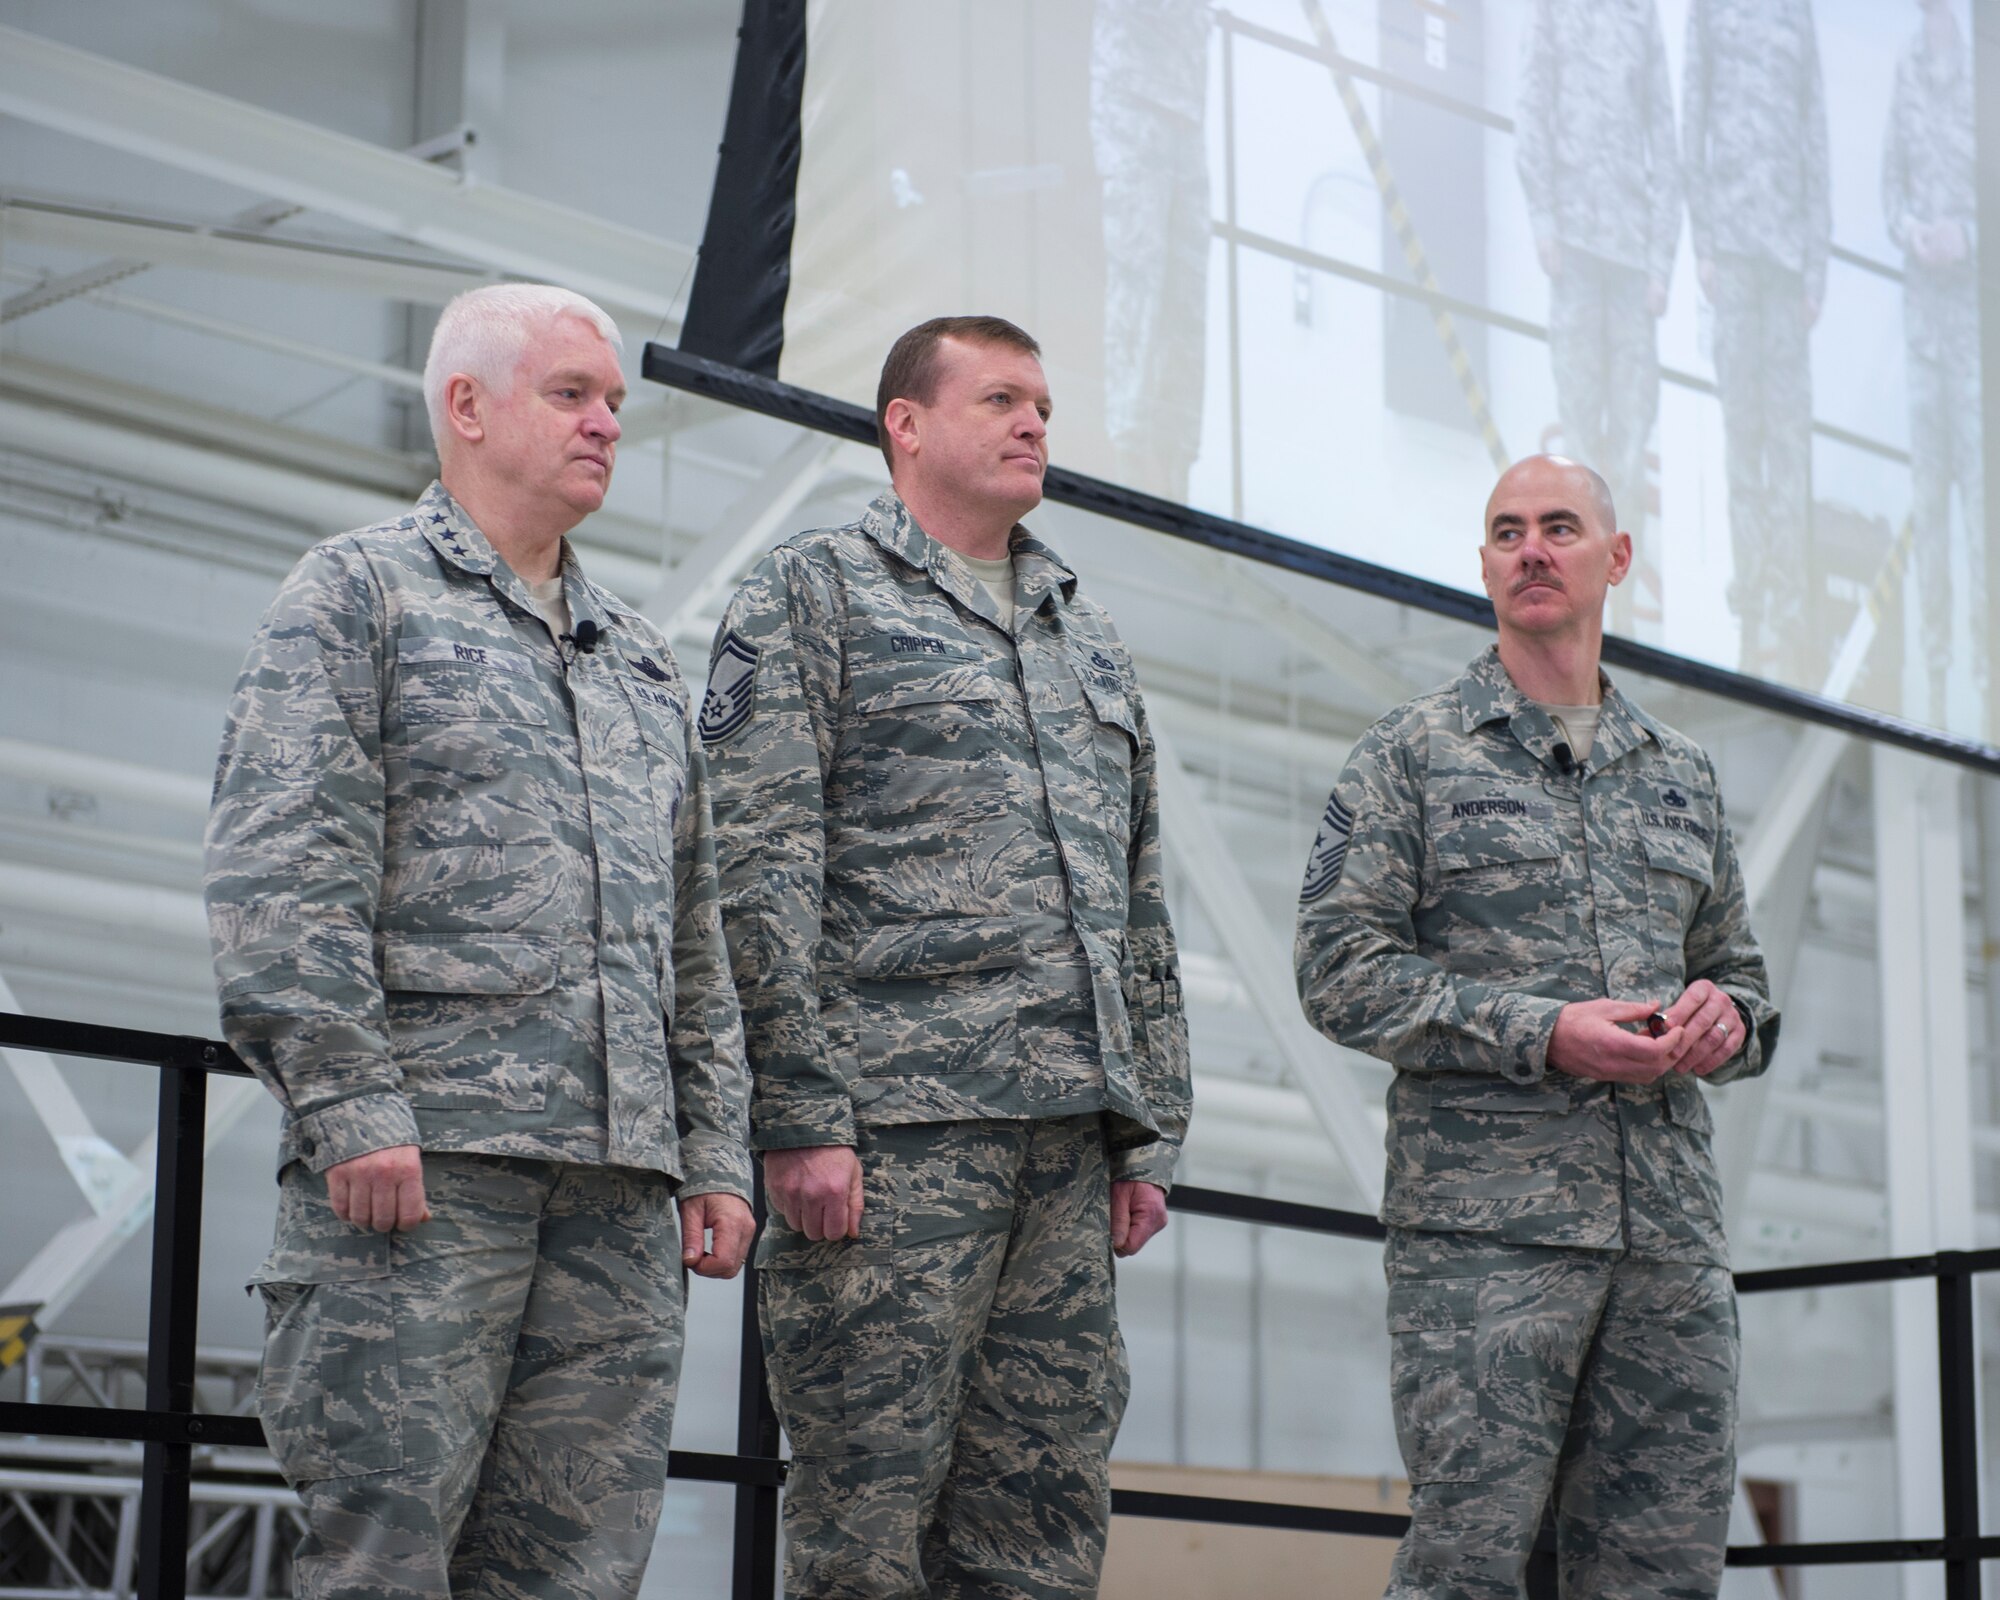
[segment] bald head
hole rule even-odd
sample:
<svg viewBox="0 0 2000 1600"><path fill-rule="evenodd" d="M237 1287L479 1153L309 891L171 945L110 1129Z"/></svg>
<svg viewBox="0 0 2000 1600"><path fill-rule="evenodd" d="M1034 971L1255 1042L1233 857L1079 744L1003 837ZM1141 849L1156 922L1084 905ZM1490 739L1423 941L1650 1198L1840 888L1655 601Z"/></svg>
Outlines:
<svg viewBox="0 0 2000 1600"><path fill-rule="evenodd" d="M1559 455L1537 454L1516 462L1502 473L1489 497L1484 513L1483 527L1490 530L1496 505L1523 479L1531 477L1546 482L1557 476L1569 480L1574 486L1571 492L1581 508L1587 506L1599 532L1608 538L1618 531L1617 514L1607 482L1597 471L1582 463Z"/></svg>

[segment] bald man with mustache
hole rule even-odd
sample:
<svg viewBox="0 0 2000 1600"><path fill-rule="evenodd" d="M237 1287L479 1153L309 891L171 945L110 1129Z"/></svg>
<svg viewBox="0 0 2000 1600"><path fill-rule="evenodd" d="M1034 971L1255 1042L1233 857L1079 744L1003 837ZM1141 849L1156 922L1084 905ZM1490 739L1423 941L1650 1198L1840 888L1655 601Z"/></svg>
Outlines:
<svg viewBox="0 0 2000 1600"><path fill-rule="evenodd" d="M1765 1071L1778 1029L1712 762L1697 745L1628 701L1600 670L1604 598L1629 572L1633 554L1602 478L1575 461L1534 456L1503 473L1487 504L1481 566L1499 637L1458 679L1391 712L1359 739L1323 814L1302 887L1295 960L1304 1009L1322 1033L1392 1063L1384 1209L1393 1410L1411 1486L1412 1525L1394 1560L1390 1600L1515 1600L1543 1512L1554 1502L1565 1600L1714 1597L1719 1587L1732 1491L1739 1334L1705 1088Z"/></svg>

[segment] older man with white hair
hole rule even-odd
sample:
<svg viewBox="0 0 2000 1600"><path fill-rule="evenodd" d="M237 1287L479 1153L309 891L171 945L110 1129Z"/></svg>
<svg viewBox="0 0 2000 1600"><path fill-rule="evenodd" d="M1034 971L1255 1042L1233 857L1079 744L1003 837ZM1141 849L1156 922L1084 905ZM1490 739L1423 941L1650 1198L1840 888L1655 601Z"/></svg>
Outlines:
<svg viewBox="0 0 2000 1600"><path fill-rule="evenodd" d="M635 1595L660 1511L682 1338L683 1271L733 1276L751 1236L743 1038L719 920L705 761L685 683L661 634L582 573L564 535L603 502L614 462L624 388L616 326L589 300L552 287L506 284L461 295L440 317L424 377L441 474L408 516L317 544L288 577L255 636L228 716L208 830L207 895L225 1032L283 1106L276 1244L255 1279L268 1313L260 1405L267 1435L309 1521L295 1561L300 1596Z"/></svg>

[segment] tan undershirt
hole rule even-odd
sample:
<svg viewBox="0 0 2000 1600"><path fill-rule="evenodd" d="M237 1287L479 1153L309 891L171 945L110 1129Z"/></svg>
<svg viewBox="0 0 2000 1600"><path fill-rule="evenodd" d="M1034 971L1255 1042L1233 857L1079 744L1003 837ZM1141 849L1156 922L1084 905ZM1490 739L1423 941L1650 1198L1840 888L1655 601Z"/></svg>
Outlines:
<svg viewBox="0 0 2000 1600"><path fill-rule="evenodd" d="M1571 748L1573 759L1580 764L1586 761L1592 748L1601 712L1601 703L1587 706L1567 706L1536 702L1551 719L1559 735Z"/></svg>
<svg viewBox="0 0 2000 1600"><path fill-rule="evenodd" d="M990 595L999 611L999 622L1003 629L1012 632L1015 608L1014 595L1014 568L1011 554L997 560L984 560L970 557L962 552L955 552Z"/></svg>
<svg viewBox="0 0 2000 1600"><path fill-rule="evenodd" d="M541 582L529 582L528 587L536 609L559 644L563 636L571 632L571 615L564 595L562 575L558 573L554 578Z"/></svg>

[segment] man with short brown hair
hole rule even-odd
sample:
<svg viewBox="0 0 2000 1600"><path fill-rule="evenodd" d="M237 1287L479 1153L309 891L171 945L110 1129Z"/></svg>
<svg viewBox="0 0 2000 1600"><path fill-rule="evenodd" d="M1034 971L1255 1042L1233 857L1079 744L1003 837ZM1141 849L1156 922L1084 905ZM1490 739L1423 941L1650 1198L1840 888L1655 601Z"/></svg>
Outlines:
<svg viewBox="0 0 2000 1600"><path fill-rule="evenodd" d="M753 1076L753 1132L774 1214L758 1250L760 1309L774 1399L793 1448L786 1498L787 1593L796 1597L1056 1597L1096 1593L1109 1517L1108 1453L1127 1398L1110 1258L1134 1253L1159 1229L1190 1096L1176 952L1163 892L1153 747L1128 651L1055 553L1018 523L1041 499L1051 401L1032 338L997 318L929 322L899 339L885 372L878 418L894 482L857 523L787 539L743 583L718 630L701 727L714 783L724 922L744 1011Z"/></svg>

